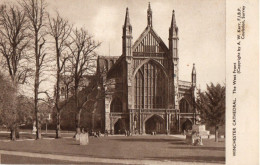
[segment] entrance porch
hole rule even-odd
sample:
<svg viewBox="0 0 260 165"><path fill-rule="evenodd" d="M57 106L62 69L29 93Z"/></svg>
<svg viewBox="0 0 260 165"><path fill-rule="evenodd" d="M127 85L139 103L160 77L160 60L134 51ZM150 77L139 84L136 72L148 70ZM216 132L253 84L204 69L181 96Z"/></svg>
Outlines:
<svg viewBox="0 0 260 165"><path fill-rule="evenodd" d="M132 134L150 134L153 132L159 134L169 134L172 132L176 131L178 128L176 124L178 123L177 120L177 115L176 115L179 111L180 110L170 109L130 109L129 112L129 124L130 128L129 129Z"/></svg>

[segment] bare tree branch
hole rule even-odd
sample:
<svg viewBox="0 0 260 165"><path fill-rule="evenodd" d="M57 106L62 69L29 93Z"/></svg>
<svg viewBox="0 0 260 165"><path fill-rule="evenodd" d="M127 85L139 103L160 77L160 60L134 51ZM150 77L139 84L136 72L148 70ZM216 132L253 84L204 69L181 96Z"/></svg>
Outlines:
<svg viewBox="0 0 260 165"><path fill-rule="evenodd" d="M28 19L30 32L32 33L32 38L34 41L33 45L34 51L34 55L33 57L35 61L35 69L34 90L34 100L36 124L36 128L37 130L36 135L36 139L42 138L39 129L39 122L38 118L39 116L38 112L39 90L40 84L42 80L40 80L41 75L41 71L43 68L45 61L46 53L44 48L46 43L45 36L47 34L45 29L46 27L47 12L46 9L47 5L45 1L43 0L23 0L22 4L21 5L26 13L26 15Z"/></svg>
<svg viewBox="0 0 260 165"><path fill-rule="evenodd" d="M72 32L70 36L70 40L71 40L67 45L67 46L69 50L70 58L68 59L69 71L69 76L71 76L73 80L73 86L76 110L76 119L75 119L77 131L79 130L80 124L80 114L83 108L84 104L79 96L80 94L80 90L81 84L84 79L85 76L90 75L92 70L96 67L95 64L94 59L96 59L96 55L95 51L100 45L100 43L94 41L92 36L88 34L86 30L82 28L77 30L77 28L72 31Z"/></svg>
<svg viewBox="0 0 260 165"><path fill-rule="evenodd" d="M66 53L67 46L66 46L69 41L68 39L69 39L72 29L72 25L69 24L67 20L61 17L57 11L56 13L56 17L52 19L49 15L48 18L49 22L48 23L48 33L52 38L54 41L55 52L56 64L56 69L55 67L56 73L56 81L54 93L55 98L54 100L54 104L57 114L57 123L56 134L56 138L60 138L60 112L63 107L67 104L68 100L63 101L63 104L61 104L60 95L60 89L62 76L61 75L67 61L70 58L68 53Z"/></svg>
<svg viewBox="0 0 260 165"><path fill-rule="evenodd" d="M29 43L29 38L30 36L27 29L28 27L28 21L26 17L26 13L21 9L17 6L4 4L0 8L1 8L0 13L0 52L3 56L5 60L3 61L8 71L13 83L16 84L25 82L28 75L23 73L30 71L27 66L27 54Z"/></svg>

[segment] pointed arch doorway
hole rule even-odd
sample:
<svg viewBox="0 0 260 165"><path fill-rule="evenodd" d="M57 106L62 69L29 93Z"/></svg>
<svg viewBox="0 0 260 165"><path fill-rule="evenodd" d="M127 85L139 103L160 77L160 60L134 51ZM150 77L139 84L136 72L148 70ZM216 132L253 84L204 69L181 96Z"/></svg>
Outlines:
<svg viewBox="0 0 260 165"><path fill-rule="evenodd" d="M145 133L147 134L151 134L152 132L156 132L156 134L164 134L166 132L165 127L165 122L163 118L160 116L155 114L153 115L148 119L145 122Z"/></svg>
<svg viewBox="0 0 260 165"><path fill-rule="evenodd" d="M192 126L193 124L191 120L189 119L185 119L187 120L183 123L181 128L183 132L185 129L185 131L192 130Z"/></svg>
<svg viewBox="0 0 260 165"><path fill-rule="evenodd" d="M125 125L125 120L123 119L118 119L118 120L114 125L114 134L123 134L126 128Z"/></svg>

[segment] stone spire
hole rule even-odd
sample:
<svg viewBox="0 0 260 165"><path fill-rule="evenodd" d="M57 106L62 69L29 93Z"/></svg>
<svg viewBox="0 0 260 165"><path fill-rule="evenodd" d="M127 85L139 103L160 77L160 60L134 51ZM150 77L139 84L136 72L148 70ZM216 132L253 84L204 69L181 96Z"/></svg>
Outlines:
<svg viewBox="0 0 260 165"><path fill-rule="evenodd" d="M127 7L126 9L126 13L125 18L124 27L131 26L130 21L129 12Z"/></svg>
<svg viewBox="0 0 260 165"><path fill-rule="evenodd" d="M124 21L123 30L123 37L132 37L132 27L130 23L129 11L127 7L126 9L125 22Z"/></svg>
<svg viewBox="0 0 260 165"><path fill-rule="evenodd" d="M172 16L172 17L170 29L170 34L171 32L172 37L178 37L178 28L176 22L175 16L175 12L173 9Z"/></svg>
<svg viewBox="0 0 260 165"><path fill-rule="evenodd" d="M173 58L178 58L178 39L179 41L178 34L178 28L176 22L175 16L175 12L174 9L172 13L172 17L171 24L169 30L169 42L170 56Z"/></svg>
<svg viewBox="0 0 260 165"><path fill-rule="evenodd" d="M122 45L122 50L123 50L122 54L126 56L131 56L131 52L132 40L131 42L132 38L132 27L130 23L129 11L127 7L126 10L125 21L123 27Z"/></svg>
<svg viewBox="0 0 260 165"><path fill-rule="evenodd" d="M175 11L173 9L172 14L171 27L177 27L176 22L175 15Z"/></svg>
<svg viewBox="0 0 260 165"><path fill-rule="evenodd" d="M150 3L150 1L148 5L147 16L147 26L153 27L152 26L152 12Z"/></svg>
<svg viewBox="0 0 260 165"><path fill-rule="evenodd" d="M195 75L196 75L195 63L193 63L192 74Z"/></svg>

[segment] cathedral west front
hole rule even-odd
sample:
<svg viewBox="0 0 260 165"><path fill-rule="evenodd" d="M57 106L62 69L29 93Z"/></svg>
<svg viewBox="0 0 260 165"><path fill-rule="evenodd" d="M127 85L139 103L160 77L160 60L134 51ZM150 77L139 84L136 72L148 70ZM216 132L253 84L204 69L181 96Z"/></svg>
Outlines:
<svg viewBox="0 0 260 165"><path fill-rule="evenodd" d="M179 68L179 61L181 58L178 51L179 31L176 20L174 10L172 13L172 17L169 28L169 41L167 46L154 30L153 25L153 15L150 3L147 10L147 25L142 33L137 40L133 42L132 37L132 26L130 20L130 14L127 7L122 33L122 56L99 56L97 62L97 73L101 78L99 83L104 97L98 101L99 106L96 112L100 113L99 118L95 123L101 120L100 129L105 130L113 134L119 134L127 130L134 134L150 134L155 131L158 134L163 134L178 133L190 127L194 124L196 115L195 101L196 73L194 63L191 72L191 82L183 81L179 79L181 68ZM92 117L94 122L95 117ZM93 128L95 129L94 123Z"/></svg>

